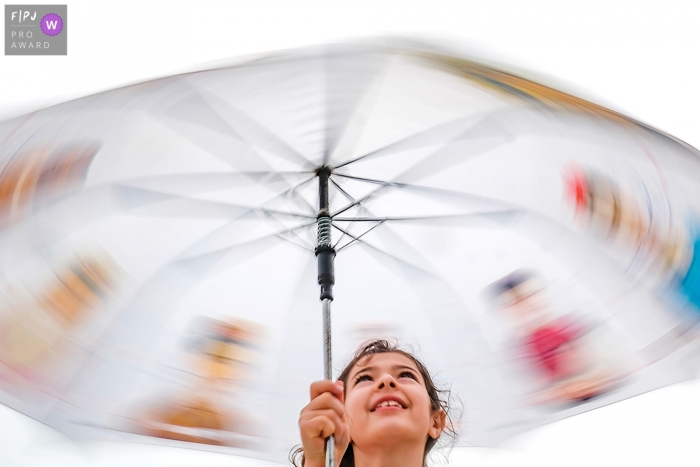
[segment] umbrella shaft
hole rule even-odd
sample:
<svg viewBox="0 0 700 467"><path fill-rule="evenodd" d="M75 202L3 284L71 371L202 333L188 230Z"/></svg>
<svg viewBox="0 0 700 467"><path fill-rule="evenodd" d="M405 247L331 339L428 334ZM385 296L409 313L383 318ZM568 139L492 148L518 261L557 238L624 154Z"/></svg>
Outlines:
<svg viewBox="0 0 700 467"><path fill-rule="evenodd" d="M332 380L332 353L331 330L331 316L330 312L331 300L325 298L322 302L323 310L323 323L324 345L324 378L328 380Z"/></svg>
<svg viewBox="0 0 700 467"><path fill-rule="evenodd" d="M334 467L334 437L332 434L326 441L326 467Z"/></svg>
<svg viewBox="0 0 700 467"><path fill-rule="evenodd" d="M328 380L332 380L332 353L331 330L331 316L330 312L331 302L330 298L322 300L323 316L324 353L324 378ZM326 441L326 467L334 467L334 437L330 436Z"/></svg>
<svg viewBox="0 0 700 467"><path fill-rule="evenodd" d="M324 360L324 379L332 381L332 356L331 333L331 320L330 309L333 298L332 290L335 280L333 262L336 253L331 242L331 232L332 220L329 209L328 182L331 171L323 166L317 173L319 180L319 212L317 220L318 226L317 248L315 252L318 260L318 282L321 287L321 295L323 314ZM326 467L335 467L334 452L334 436L331 435L326 441Z"/></svg>

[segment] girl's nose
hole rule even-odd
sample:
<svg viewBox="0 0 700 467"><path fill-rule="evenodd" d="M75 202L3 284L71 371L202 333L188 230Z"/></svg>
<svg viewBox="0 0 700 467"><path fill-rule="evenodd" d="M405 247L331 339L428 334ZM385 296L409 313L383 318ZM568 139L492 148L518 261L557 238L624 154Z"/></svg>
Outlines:
<svg viewBox="0 0 700 467"><path fill-rule="evenodd" d="M395 380L389 373L382 375L377 381L377 387L378 389L382 389L386 387L395 388L397 387L397 384Z"/></svg>

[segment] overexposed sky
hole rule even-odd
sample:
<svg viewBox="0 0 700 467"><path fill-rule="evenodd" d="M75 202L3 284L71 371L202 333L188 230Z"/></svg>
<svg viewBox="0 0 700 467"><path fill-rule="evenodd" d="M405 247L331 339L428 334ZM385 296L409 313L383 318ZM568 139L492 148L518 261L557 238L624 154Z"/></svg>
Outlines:
<svg viewBox="0 0 700 467"><path fill-rule="evenodd" d="M655 2L590 0L569 2L498 0L479 2L427 0L415 1L307 1L303 0L197 1L125 1L61 1L68 4L68 56L0 56L0 120L76 97L148 79L204 67L208 63L250 54L359 37L398 35L433 40L506 66L634 117L700 148L700 126L697 115L700 104L700 36L698 32L700 2L678 1ZM536 430L499 449L459 449L452 454L452 465L490 467L622 465L643 466L700 466L700 384L693 382L667 388ZM6 408L0 406L0 466L151 466L263 466L262 462L189 450L105 443L79 444L67 442L61 435Z"/></svg>

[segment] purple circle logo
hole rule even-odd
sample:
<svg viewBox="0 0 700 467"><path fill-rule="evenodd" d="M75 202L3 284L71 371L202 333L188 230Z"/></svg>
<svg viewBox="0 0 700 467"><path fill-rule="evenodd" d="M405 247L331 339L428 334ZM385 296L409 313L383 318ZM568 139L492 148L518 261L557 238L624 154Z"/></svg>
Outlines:
<svg viewBox="0 0 700 467"><path fill-rule="evenodd" d="M42 18L40 23L40 27L43 33L49 36L56 36L62 31L63 27L63 23L62 18L58 15L54 13L49 13Z"/></svg>

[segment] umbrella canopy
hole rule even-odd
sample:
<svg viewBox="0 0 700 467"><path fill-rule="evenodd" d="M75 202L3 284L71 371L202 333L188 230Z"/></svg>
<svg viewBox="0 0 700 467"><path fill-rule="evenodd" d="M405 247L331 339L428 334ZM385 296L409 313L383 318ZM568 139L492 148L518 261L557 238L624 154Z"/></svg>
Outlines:
<svg viewBox="0 0 700 467"><path fill-rule="evenodd" d="M648 126L517 76L425 47L367 44L329 47L278 54L234 66L160 79L83 98L1 124L0 196L2 297L0 350L2 402L66 432L76 435L177 443L282 460L298 440L296 420L308 397L308 383L322 377L323 344L316 261L319 173L327 173L332 245L336 252L333 312L335 374L361 341L388 336L413 347L441 383L449 385L464 407L458 424L463 445L491 445L524 430L694 376L694 362L694 237L691 217L700 188L697 150Z"/></svg>

